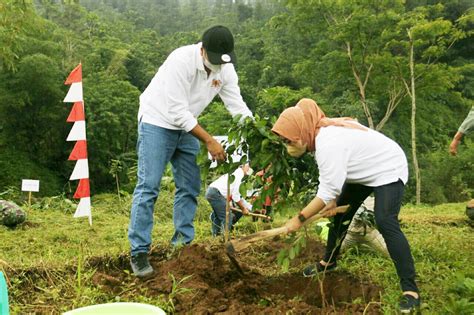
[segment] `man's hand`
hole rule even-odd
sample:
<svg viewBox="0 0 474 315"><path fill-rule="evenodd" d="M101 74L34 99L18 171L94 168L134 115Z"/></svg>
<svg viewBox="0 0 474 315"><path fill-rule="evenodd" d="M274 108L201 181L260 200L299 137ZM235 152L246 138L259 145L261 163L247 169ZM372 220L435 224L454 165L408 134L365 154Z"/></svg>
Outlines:
<svg viewBox="0 0 474 315"><path fill-rule="evenodd" d="M200 140L204 142L206 145L208 152L210 153L213 160L222 161L226 160L226 153L222 145L205 130L198 124L189 132L192 134Z"/></svg>
<svg viewBox="0 0 474 315"><path fill-rule="evenodd" d="M462 132L458 131L453 138L452 142L451 142L449 147L449 151L451 155L456 156L457 154L457 149L460 142L464 134Z"/></svg>
<svg viewBox="0 0 474 315"><path fill-rule="evenodd" d="M226 160L226 153L222 145L213 138L210 138L206 143L207 149L209 153L210 153L213 160L222 161Z"/></svg>
<svg viewBox="0 0 474 315"><path fill-rule="evenodd" d="M456 156L457 154L457 149L459 142L457 139L453 139L451 143L450 144L449 148L449 152L451 155Z"/></svg>
<svg viewBox="0 0 474 315"><path fill-rule="evenodd" d="M302 224L298 218L299 217L295 217L291 219L285 224L285 226L287 229L287 233L295 232L296 231L300 228L301 228Z"/></svg>
<svg viewBox="0 0 474 315"><path fill-rule="evenodd" d="M240 210L242 210L242 214L245 215L249 215L250 213L250 211L245 207L244 207Z"/></svg>

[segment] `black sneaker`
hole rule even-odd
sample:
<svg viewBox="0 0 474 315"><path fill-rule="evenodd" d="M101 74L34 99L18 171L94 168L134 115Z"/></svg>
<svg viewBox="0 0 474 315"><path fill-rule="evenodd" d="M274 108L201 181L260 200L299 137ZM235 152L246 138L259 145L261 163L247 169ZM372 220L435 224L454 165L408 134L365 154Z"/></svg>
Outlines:
<svg viewBox="0 0 474 315"><path fill-rule="evenodd" d="M326 272L326 273L334 271L337 267L337 263L335 262L326 266L324 266L319 262L316 263L306 267L303 271L303 276L306 277L312 277L319 273L323 273Z"/></svg>
<svg viewBox="0 0 474 315"><path fill-rule="evenodd" d="M131 265L134 275L140 278L148 277L148 276L152 275L154 271L148 260L148 254L144 252L145 253L139 253L133 256L132 256L130 261Z"/></svg>
<svg viewBox="0 0 474 315"><path fill-rule="evenodd" d="M420 296L419 298L415 298L414 296L407 294L406 294L402 296L399 306L400 308L400 312L403 314L415 314L419 312L420 306Z"/></svg>

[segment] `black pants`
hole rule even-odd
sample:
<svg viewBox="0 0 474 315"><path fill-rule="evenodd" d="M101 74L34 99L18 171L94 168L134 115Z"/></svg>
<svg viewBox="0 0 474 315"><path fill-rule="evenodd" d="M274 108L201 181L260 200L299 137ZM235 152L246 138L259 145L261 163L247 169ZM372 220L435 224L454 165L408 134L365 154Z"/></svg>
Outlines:
<svg viewBox="0 0 474 315"><path fill-rule="evenodd" d="M400 282L401 287L403 291L418 291L415 281L415 271L413 259L407 239L401 230L398 220L398 215L400 211L404 188L404 183L400 179L399 181L378 187L370 187L358 184L350 184L346 183L343 187L341 194L337 200L337 206L350 204L349 211L343 214L339 214L334 217L334 225L329 230L328 239L324 261L329 262L335 262L340 250L340 246L346 234L349 224L357 210L365 199L373 192L375 196L375 220L378 228L386 243L388 251L396 269Z"/></svg>

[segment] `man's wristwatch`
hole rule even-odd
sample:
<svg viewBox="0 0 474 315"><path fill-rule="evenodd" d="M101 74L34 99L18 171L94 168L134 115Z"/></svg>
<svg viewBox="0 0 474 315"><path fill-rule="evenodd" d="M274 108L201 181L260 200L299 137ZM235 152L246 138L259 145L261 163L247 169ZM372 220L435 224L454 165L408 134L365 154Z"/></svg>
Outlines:
<svg viewBox="0 0 474 315"><path fill-rule="evenodd" d="M298 218L301 223L304 223L306 220L306 218L302 213L301 211L298 215Z"/></svg>

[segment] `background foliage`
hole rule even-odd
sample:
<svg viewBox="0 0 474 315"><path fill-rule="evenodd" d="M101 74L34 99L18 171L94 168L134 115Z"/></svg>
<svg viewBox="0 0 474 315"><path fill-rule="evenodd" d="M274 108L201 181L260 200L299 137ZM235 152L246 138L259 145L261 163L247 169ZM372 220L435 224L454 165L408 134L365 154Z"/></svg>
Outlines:
<svg viewBox="0 0 474 315"><path fill-rule="evenodd" d="M80 61L83 65L85 106L87 113L91 179L93 192L112 191L116 188L116 179L110 172L112 160L123 160L125 166L118 176L125 192L133 189L133 176L138 98L168 54L177 47L197 42L205 29L216 24L224 24L232 30L236 39L237 67L243 98L258 117L256 129L249 129L247 139L255 169L266 166L266 157L272 154L275 161L291 163L290 168L281 178L316 184L317 170L312 171L311 160L299 164L286 156L279 143L267 134L273 118L288 106L293 105L302 97L315 98L329 116L352 116L388 135L401 144L410 161L410 100L404 91L403 80L408 75L406 27L412 27L418 37L415 47L418 109L417 114L417 147L422 177L422 201L430 203L466 200L473 195L473 142L467 139L455 159L446 155L449 141L473 104L474 87L473 36L474 14L469 0L352 1L276 0L243 1L217 0L40 0L34 1L0 0L0 166L0 192L18 184L23 177L42 179L42 194L50 195L67 192L67 180L73 166L66 160L72 146L65 141L71 126L65 122L70 108L62 102L68 88L62 84L67 75ZM199 119L211 134L241 133L217 98ZM412 179L407 188L406 201L413 200L414 188ZM271 173L280 174L284 167L275 162Z"/></svg>

